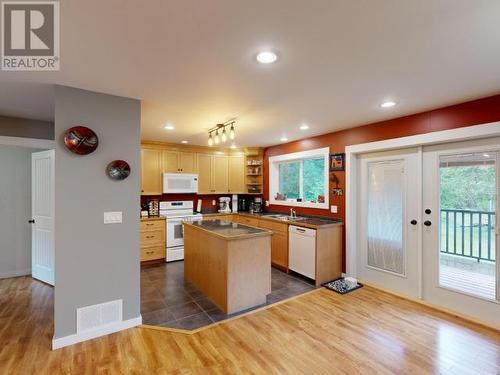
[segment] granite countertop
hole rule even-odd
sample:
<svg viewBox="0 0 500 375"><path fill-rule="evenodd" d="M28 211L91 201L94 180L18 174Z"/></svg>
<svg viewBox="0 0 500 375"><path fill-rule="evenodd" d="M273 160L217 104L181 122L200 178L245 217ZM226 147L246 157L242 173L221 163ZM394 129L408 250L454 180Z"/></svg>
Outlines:
<svg viewBox="0 0 500 375"><path fill-rule="evenodd" d="M240 212L237 214L253 217L285 223L292 225L300 226L315 229L319 227L328 227L332 226L343 225L342 220L338 219L324 217L310 216L303 216L299 215L300 220L281 220L277 218L269 217L271 215L288 215L285 213L270 212L258 213Z"/></svg>
<svg viewBox="0 0 500 375"><path fill-rule="evenodd" d="M152 216L148 217L141 217L141 221L151 221L159 220L163 220L167 219L163 216Z"/></svg>
<svg viewBox="0 0 500 375"><path fill-rule="evenodd" d="M196 228L210 232L227 240L232 240L249 238L254 237L272 235L272 231L265 229L257 228L222 220L212 220L208 221L198 220L200 221L189 222L185 222L184 225L188 225Z"/></svg>

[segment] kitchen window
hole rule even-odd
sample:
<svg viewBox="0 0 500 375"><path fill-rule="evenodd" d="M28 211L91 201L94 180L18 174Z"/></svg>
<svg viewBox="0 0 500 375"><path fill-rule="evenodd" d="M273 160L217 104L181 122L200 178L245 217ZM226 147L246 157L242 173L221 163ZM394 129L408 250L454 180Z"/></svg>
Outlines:
<svg viewBox="0 0 500 375"><path fill-rule="evenodd" d="M322 148L313 150L270 157L269 162L270 200L271 204L293 206L297 206L319 208L327 209L329 200L328 189L328 184L329 148Z"/></svg>

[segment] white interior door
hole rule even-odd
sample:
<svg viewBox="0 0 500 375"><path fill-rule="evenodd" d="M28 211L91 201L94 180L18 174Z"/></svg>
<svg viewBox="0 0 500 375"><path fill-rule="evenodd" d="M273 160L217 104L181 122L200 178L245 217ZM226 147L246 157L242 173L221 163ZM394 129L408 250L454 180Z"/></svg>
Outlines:
<svg viewBox="0 0 500 375"><path fill-rule="evenodd" d="M500 326L499 284L498 239L498 232L496 216L498 209L500 146L500 138L488 139L425 147L423 154L423 239L423 286L424 300L488 323Z"/></svg>
<svg viewBox="0 0 500 375"><path fill-rule="evenodd" d="M418 297L420 288L419 273L420 272L419 237L420 230L419 221L420 186L419 181L419 149L409 149L380 153L363 155L359 158L360 168L360 186L358 191L360 204L359 221L360 236L359 245L359 255L357 259L358 278L363 281L408 295Z"/></svg>
<svg viewBox="0 0 500 375"><path fill-rule="evenodd" d="M54 286L54 260L55 256L54 251L54 166L55 154L53 149L48 151L38 152L32 153L32 217L31 221L32 227L32 277Z"/></svg>

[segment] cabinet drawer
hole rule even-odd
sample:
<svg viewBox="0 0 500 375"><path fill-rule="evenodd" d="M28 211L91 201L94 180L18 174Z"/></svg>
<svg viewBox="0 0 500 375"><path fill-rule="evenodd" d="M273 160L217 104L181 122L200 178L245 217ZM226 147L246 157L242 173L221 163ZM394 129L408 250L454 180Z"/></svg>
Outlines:
<svg viewBox="0 0 500 375"><path fill-rule="evenodd" d="M164 235L164 231L162 230L157 230L153 231L149 231L141 232L141 247L156 246L156 245L160 246L164 244L165 240Z"/></svg>
<svg viewBox="0 0 500 375"><path fill-rule="evenodd" d="M166 250L164 246L160 246L156 247L149 247L141 248L141 261L145 261L161 259L165 258L165 250Z"/></svg>
<svg viewBox="0 0 500 375"><path fill-rule="evenodd" d="M165 226L165 221L163 220L144 220L146 221L141 221L141 231L150 231L161 230L166 227Z"/></svg>
<svg viewBox="0 0 500 375"><path fill-rule="evenodd" d="M263 228L268 229L274 232L282 232L288 235L288 224L264 219L260 219L259 222L259 227Z"/></svg>
<svg viewBox="0 0 500 375"><path fill-rule="evenodd" d="M258 219L239 215L238 218L238 223L245 225L257 227L259 226L259 221Z"/></svg>

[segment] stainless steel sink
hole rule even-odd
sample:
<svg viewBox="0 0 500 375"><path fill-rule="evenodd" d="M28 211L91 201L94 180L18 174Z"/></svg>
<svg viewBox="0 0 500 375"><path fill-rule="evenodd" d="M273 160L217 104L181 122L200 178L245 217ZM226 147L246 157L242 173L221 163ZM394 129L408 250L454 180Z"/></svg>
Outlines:
<svg viewBox="0 0 500 375"><path fill-rule="evenodd" d="M283 221L298 221L308 219L305 217L293 217L288 215L274 214L272 215L265 215L265 217L271 218Z"/></svg>

